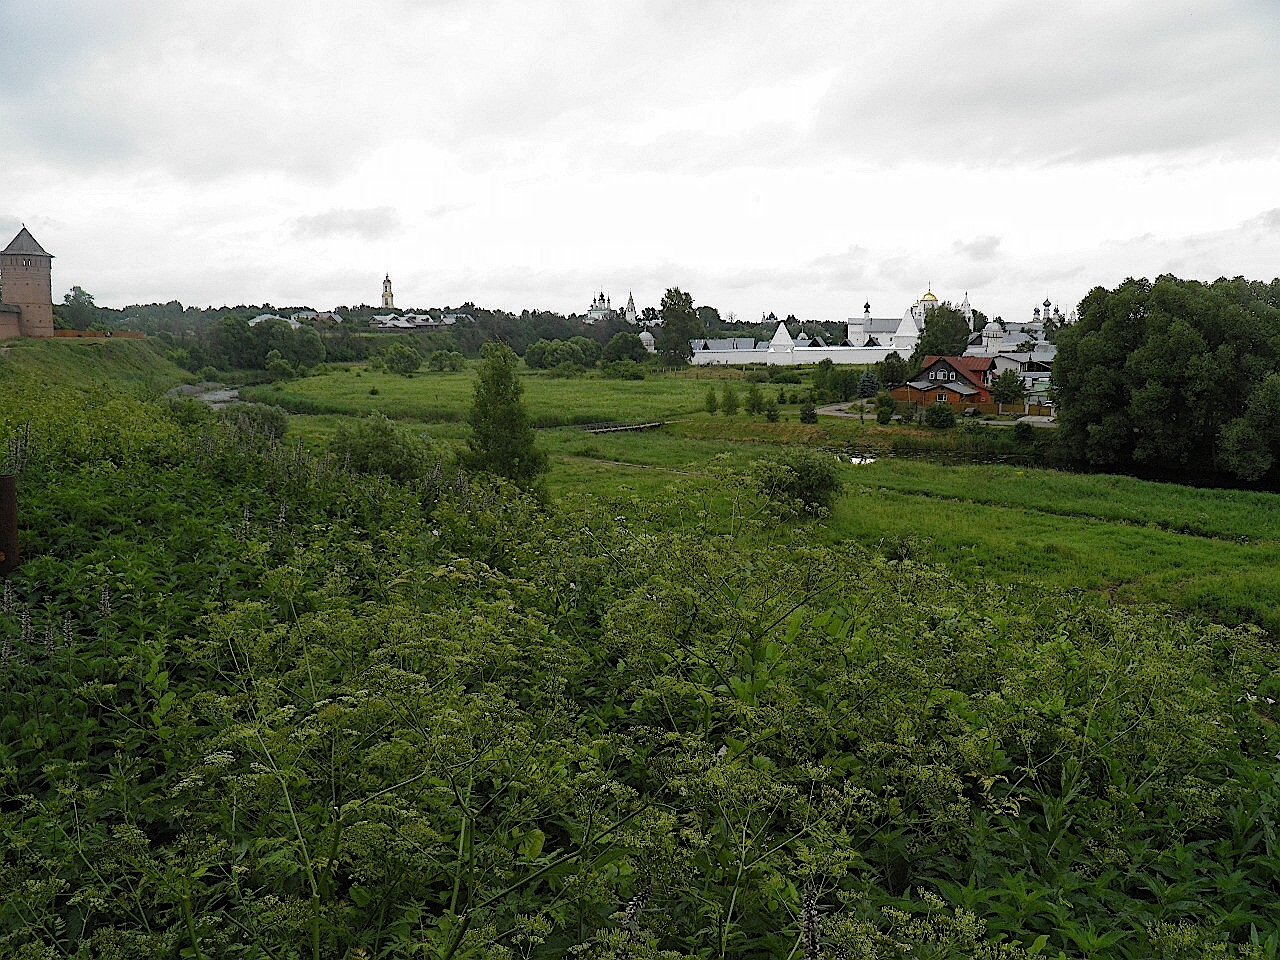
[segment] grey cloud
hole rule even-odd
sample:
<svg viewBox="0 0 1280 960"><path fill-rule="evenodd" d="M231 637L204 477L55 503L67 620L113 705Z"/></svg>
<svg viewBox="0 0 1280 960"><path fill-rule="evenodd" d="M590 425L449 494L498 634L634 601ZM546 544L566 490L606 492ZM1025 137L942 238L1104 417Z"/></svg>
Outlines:
<svg viewBox="0 0 1280 960"><path fill-rule="evenodd" d="M955 252L975 261L986 261L996 258L1001 239L995 236L985 236L969 241L958 240L952 245Z"/></svg>
<svg viewBox="0 0 1280 960"><path fill-rule="evenodd" d="M400 229L400 218L392 207L382 206L359 209L335 209L312 215L299 216L292 223L293 232L298 236L312 238L336 235L353 235L369 240L381 239L392 235Z"/></svg>
<svg viewBox="0 0 1280 960"><path fill-rule="evenodd" d="M915 49L892 47L848 67L830 88L814 137L831 150L880 158L948 159L960 163L1048 162L1169 153L1187 149L1222 149L1254 154L1273 154L1280 129L1280 37L1274 12L1262 3L1209 3L1193 9L1118 1L1083 11L1078 5L1006 3L984 15L966 6L964 20L940 21L916 35Z"/></svg>

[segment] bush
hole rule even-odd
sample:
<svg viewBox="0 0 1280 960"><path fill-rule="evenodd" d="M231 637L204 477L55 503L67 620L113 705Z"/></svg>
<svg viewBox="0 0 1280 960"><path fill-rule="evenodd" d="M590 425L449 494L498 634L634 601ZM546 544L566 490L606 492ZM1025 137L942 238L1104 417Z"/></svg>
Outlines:
<svg viewBox="0 0 1280 960"><path fill-rule="evenodd" d="M273 350L268 353L266 358L265 369L271 380L292 379L297 373L295 369L283 356L278 350Z"/></svg>
<svg viewBox="0 0 1280 960"><path fill-rule="evenodd" d="M750 472L763 494L776 504L786 507L799 502L805 511L812 513L829 508L842 486L834 457L803 449L792 449L752 463Z"/></svg>
<svg viewBox="0 0 1280 960"><path fill-rule="evenodd" d="M878 424L885 425L890 423L896 411L896 402L888 391L881 391L876 397L876 418Z"/></svg>
<svg viewBox="0 0 1280 960"><path fill-rule="evenodd" d="M427 359L428 368L433 371L459 371L463 369L465 364L465 357L460 353L455 351L435 350Z"/></svg>
<svg viewBox="0 0 1280 960"><path fill-rule="evenodd" d="M760 369L753 369L746 372L745 377L747 382L757 384L767 382L770 378L769 371Z"/></svg>
<svg viewBox="0 0 1280 960"><path fill-rule="evenodd" d="M799 418L802 423L815 424L819 421L814 405L811 400L806 400L800 408Z"/></svg>
<svg viewBox="0 0 1280 960"><path fill-rule="evenodd" d="M415 349L403 343L395 343L384 354L384 362L388 371L408 377L418 370L422 363L421 354Z"/></svg>
<svg viewBox="0 0 1280 960"><path fill-rule="evenodd" d="M723 388L722 400L720 406L726 416L731 416L737 414L739 407L739 397L736 389L732 384L726 383Z"/></svg>
<svg viewBox="0 0 1280 960"><path fill-rule="evenodd" d="M1028 423L1021 421L1017 421L1012 428L1012 433L1014 442L1022 446L1030 446L1034 441L1034 428Z"/></svg>
<svg viewBox="0 0 1280 960"><path fill-rule="evenodd" d="M210 365L206 365L197 372L203 381L212 382L217 381L219 374L217 369Z"/></svg>
<svg viewBox="0 0 1280 960"><path fill-rule="evenodd" d="M425 443L398 430L392 421L379 412L370 417L340 424L329 444L329 452L339 459L348 461L349 465L359 472L384 475L396 480L405 481L421 476L429 449Z"/></svg>
<svg viewBox="0 0 1280 960"><path fill-rule="evenodd" d="M287 431L289 417L285 410L278 406L256 403L234 402L220 410L220 418L242 434L280 440Z"/></svg>
<svg viewBox="0 0 1280 960"><path fill-rule="evenodd" d="M924 423L931 428L940 429L953 428L957 422L953 408L948 403L934 403L925 410L924 417Z"/></svg>
<svg viewBox="0 0 1280 960"><path fill-rule="evenodd" d="M630 360L642 364L648 357L648 353L638 334L624 331L617 334L610 340L603 350L602 359L607 362L614 362L624 360Z"/></svg>
<svg viewBox="0 0 1280 960"><path fill-rule="evenodd" d="M771 373L770 380L775 383L784 384L794 384L798 385L802 382L800 373L795 370L784 368L779 368Z"/></svg>
<svg viewBox="0 0 1280 960"><path fill-rule="evenodd" d="M713 386L708 389L705 401L705 409L710 414L716 413L718 406L717 392Z"/></svg>
<svg viewBox="0 0 1280 960"><path fill-rule="evenodd" d="M601 365L602 376L607 379L624 380L643 380L645 376L645 370L642 364L630 359L624 359L615 361L604 361Z"/></svg>
<svg viewBox="0 0 1280 960"><path fill-rule="evenodd" d="M762 407L762 411L765 417L768 422L777 422L779 419L779 411L777 403L770 399L763 402Z"/></svg>

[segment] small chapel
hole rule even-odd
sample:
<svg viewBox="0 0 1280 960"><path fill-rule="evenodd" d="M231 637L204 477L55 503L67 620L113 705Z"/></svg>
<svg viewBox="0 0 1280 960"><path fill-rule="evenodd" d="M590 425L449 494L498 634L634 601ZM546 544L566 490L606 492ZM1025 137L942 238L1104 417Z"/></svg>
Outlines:
<svg viewBox="0 0 1280 960"><path fill-rule="evenodd" d="M51 277L51 262L53 257L42 248L24 225L17 235L0 254L0 340L22 337L50 338L54 336L54 322Z"/></svg>

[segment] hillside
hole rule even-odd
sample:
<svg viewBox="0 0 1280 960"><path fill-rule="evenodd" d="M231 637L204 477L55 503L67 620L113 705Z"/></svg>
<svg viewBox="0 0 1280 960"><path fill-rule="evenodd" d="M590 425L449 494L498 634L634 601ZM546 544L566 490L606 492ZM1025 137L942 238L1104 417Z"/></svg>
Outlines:
<svg viewBox="0 0 1280 960"><path fill-rule="evenodd" d="M122 371L124 385L164 381L147 356L46 351L23 356L12 370L66 375L56 405L28 393L34 452L19 480L25 560L0 597L0 956L328 958L776 958L807 955L894 958L1276 957L1280 943L1280 866L1269 827L1280 800L1274 643L1254 627L1227 628L1142 601L1104 606L1089 592L1043 583L1036 602L953 553L891 547L867 505L883 497L896 513L933 516L940 541L971 506L1053 503L1093 525L1116 520L1139 541L1178 524L1213 544L1271 530L1263 500L1155 503L1136 482L1103 497L1096 478L1023 477L1019 471L876 466L826 519L770 508L748 460L770 451L659 433L591 437L559 430L557 502L542 506L495 479L457 473L447 451L460 425L437 424L430 467L403 483L255 434L252 423L93 387L102 370ZM0 382L0 446L15 426L15 375ZM629 488L628 455L668 484L643 497Z"/></svg>
<svg viewBox="0 0 1280 960"><path fill-rule="evenodd" d="M190 379L191 375L169 361L148 341L108 339L65 339L43 340L24 339L0 344L0 385L20 385L27 388L65 388L82 390L105 386L146 394L158 394L177 383Z"/></svg>

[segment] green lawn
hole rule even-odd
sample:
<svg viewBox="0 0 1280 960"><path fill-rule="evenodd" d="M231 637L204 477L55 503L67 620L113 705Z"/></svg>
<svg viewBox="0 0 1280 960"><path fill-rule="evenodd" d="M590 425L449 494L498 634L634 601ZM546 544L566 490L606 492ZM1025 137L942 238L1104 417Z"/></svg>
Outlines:
<svg viewBox="0 0 1280 960"><path fill-rule="evenodd" d="M294 412L321 414L367 414L377 411L396 419L412 419L427 422L464 421L472 397L475 375L470 369L455 373L419 373L411 377L375 372L363 367L339 367L314 376L243 390L244 398L280 405ZM568 379L554 378L544 373L523 371L521 375L527 407L536 426L658 419L686 416L703 409L708 387L723 376L719 371L698 371L651 375L643 381L607 380L594 373Z"/></svg>

